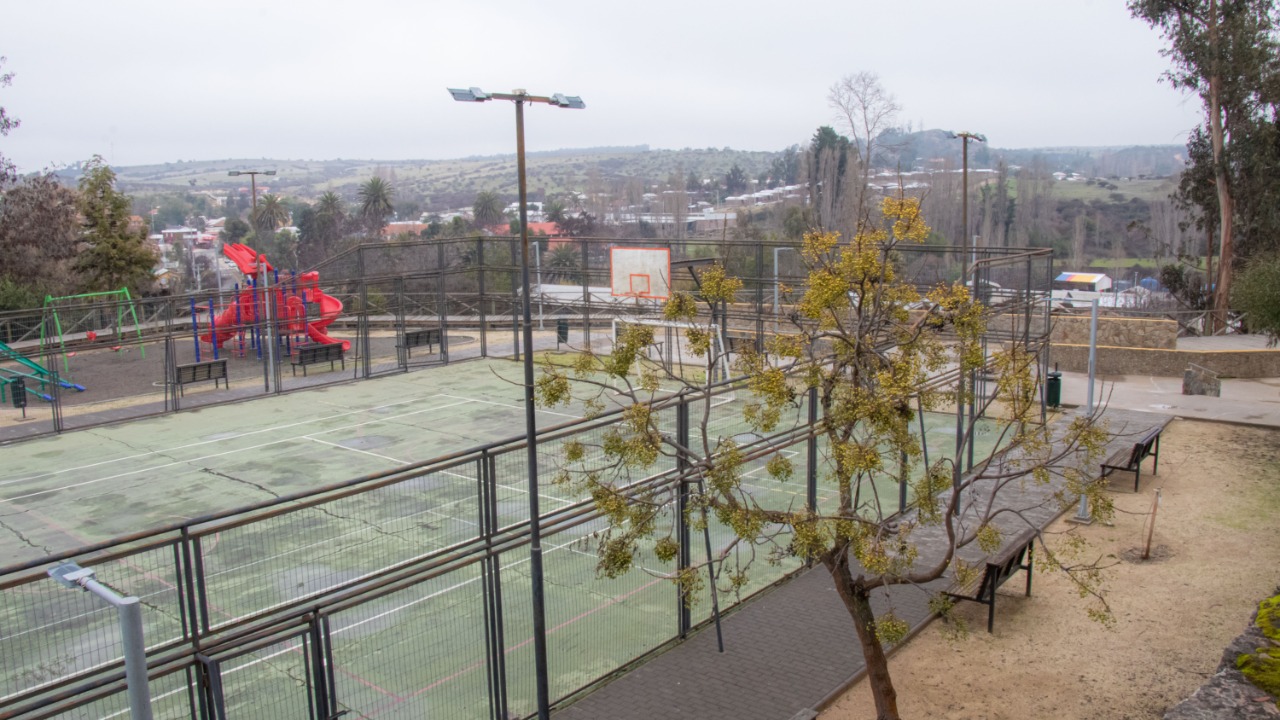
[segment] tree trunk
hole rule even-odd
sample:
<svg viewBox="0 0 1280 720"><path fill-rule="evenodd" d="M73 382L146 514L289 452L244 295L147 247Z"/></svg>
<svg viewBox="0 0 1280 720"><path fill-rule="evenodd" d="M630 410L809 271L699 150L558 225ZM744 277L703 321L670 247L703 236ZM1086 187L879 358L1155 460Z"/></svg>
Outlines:
<svg viewBox="0 0 1280 720"><path fill-rule="evenodd" d="M1210 131L1214 165L1215 182L1219 203L1219 224L1220 240L1218 245L1219 259L1218 277L1213 296L1214 331L1226 328L1233 263L1233 204L1224 154L1225 131L1221 99L1222 78L1218 66L1220 50L1218 4L1215 0L1211 0L1208 19L1209 27L1210 52L1214 54L1212 62L1214 70L1209 79Z"/></svg>
<svg viewBox="0 0 1280 720"><path fill-rule="evenodd" d="M876 709L876 720L900 720L896 699L896 693L889 673L887 657L876 631L874 614L870 602L869 591L856 583L852 577L847 548L841 547L824 558L824 565L828 568L838 592L853 620L866 663L867 675Z"/></svg>

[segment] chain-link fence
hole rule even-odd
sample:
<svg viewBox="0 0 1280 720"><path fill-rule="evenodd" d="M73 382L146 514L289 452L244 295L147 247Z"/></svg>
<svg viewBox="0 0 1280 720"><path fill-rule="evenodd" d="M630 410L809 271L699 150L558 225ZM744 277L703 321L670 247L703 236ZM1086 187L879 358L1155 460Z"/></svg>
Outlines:
<svg viewBox="0 0 1280 720"><path fill-rule="evenodd" d="M621 475L618 482L654 489L668 511L658 523L681 547L674 567L659 562L653 547L641 547L630 572L613 580L597 575L597 546L606 523L589 497L546 481L530 489L525 442L512 440L15 566L0 569L0 719L105 717L126 712L125 675L115 616L86 594L62 589L44 575L46 565L73 559L120 593L141 597L156 717L391 717L500 718L528 716L536 705L531 586L538 579L546 586L545 638L552 698L563 699L713 619L713 607L728 608L801 567L795 556L760 557L713 516L693 528L685 508L691 488L679 460L666 456L640 476ZM510 238L472 238L452 241L364 246L322 265L323 295L236 288L222 297L139 300L138 322L98 331L81 318L76 335L30 345L33 315L0 322L15 337L11 352L47 370L49 416L20 427L19 437L384 374L474 356L508 356L520 351L518 247ZM660 407L656 426L682 447L691 447L690 405L708 433L750 449L743 488L772 506L831 508L835 486L820 471L826 450L815 434L819 415L813 394L804 397L776 436L760 437L743 421L739 387L726 382L709 397L688 396ZM736 303L711 311L726 335L756 343L793 319L782 288L804 282L792 247L684 242L668 246L676 262L671 285L696 291L697 277L683 261L718 258L747 281ZM975 254L973 283L992 308L991 342L1022 341L1041 350L1048 325L1051 255L992 251ZM608 241L571 240L576 257L559 252L556 278L581 288L581 299L542 295L541 322L572 327L571 343L607 342L615 319L657 317L652 303L614 302L596 291L608 285ZM750 567L750 581L724 596L709 581L688 605L668 575L708 556L727 555L727 573ZM541 434L538 466L555 468L565 440L598 449L616 413ZM904 275L924 287L959 277L961 259L955 251L926 247L901 258ZM543 576L532 577L529 491L539 493ZM777 452L792 459L795 479L785 483L764 472L764 462ZM877 490L889 509L910 502L905 475ZM58 384L66 376L102 389L92 402L75 402L81 391ZM949 451L921 417L920 432L934 460ZM559 339L543 332L535 346L550 347ZM270 278L275 288L289 288L294 278ZM343 353L309 352L337 345ZM772 545L788 546L781 532Z"/></svg>

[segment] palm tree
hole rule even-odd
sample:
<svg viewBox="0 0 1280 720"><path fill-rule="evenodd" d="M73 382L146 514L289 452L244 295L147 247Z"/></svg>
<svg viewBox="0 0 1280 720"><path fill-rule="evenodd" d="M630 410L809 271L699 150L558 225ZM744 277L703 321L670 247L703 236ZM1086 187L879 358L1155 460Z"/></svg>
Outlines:
<svg viewBox="0 0 1280 720"><path fill-rule="evenodd" d="M289 212L276 194L267 194L262 197L252 218L252 223L255 229L256 234L261 235L273 233L279 228L287 224L290 218Z"/></svg>
<svg viewBox="0 0 1280 720"><path fill-rule="evenodd" d="M559 223L563 221L566 215L567 209L565 202L559 198L553 198L546 201L543 206L544 212L544 216L548 222Z"/></svg>
<svg viewBox="0 0 1280 720"><path fill-rule="evenodd" d="M385 225L387 220L394 212L392 201L394 190L389 182L375 175L359 187L358 195L360 206L359 215L369 235L374 235L380 232Z"/></svg>
<svg viewBox="0 0 1280 720"><path fill-rule="evenodd" d="M557 282L568 282L573 283L578 282L579 273L581 266L578 251L570 244L561 244L551 249L547 257L547 264L550 276Z"/></svg>
<svg viewBox="0 0 1280 720"><path fill-rule="evenodd" d="M314 207L316 214L321 217L334 219L337 224L341 225L341 220L345 219L346 211L345 205L340 197L335 193L330 190L321 195Z"/></svg>
<svg viewBox="0 0 1280 720"><path fill-rule="evenodd" d="M477 228L483 228L501 224L505 219L503 211L504 207L500 198L495 192L486 190L480 192L477 196L473 206L473 220Z"/></svg>

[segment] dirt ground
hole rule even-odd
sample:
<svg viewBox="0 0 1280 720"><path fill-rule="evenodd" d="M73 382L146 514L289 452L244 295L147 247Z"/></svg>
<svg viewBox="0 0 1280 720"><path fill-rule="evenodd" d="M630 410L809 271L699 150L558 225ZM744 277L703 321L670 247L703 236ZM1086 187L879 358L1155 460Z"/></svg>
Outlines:
<svg viewBox="0 0 1280 720"><path fill-rule="evenodd" d="M1163 435L1158 477L1151 477L1148 459L1140 493L1133 494L1133 474L1112 475L1117 514L1112 527L1096 523L1081 530L1098 553L1114 564L1107 573L1107 598L1117 619L1112 630L1086 617L1085 604L1059 575L1036 574L1031 599L1021 596L1022 575L1015 576L999 593L994 635L985 633L986 607L966 602L960 610L973 632L965 639L947 640L942 622L934 622L889 660L902 717L989 720L1040 718L1119 719L1157 718L1200 686L1216 669L1225 646L1242 631L1257 603L1280 585L1280 430L1176 420ZM821 720L859 720L876 717L867 682L861 681L820 716ZM1156 490L1161 488L1161 501L1155 522L1152 560L1139 559ZM1062 532L1069 526L1061 519L1050 532Z"/></svg>

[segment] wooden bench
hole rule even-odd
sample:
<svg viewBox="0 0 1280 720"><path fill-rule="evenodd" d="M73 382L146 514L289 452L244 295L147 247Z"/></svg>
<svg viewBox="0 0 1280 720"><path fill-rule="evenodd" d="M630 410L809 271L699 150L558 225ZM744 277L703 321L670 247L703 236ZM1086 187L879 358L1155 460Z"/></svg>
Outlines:
<svg viewBox="0 0 1280 720"><path fill-rule="evenodd" d="M401 335L397 348L403 352L406 360L409 358L411 349L415 347L428 346L428 353L432 352L435 344L441 344L443 348L442 330L439 326L406 331Z"/></svg>
<svg viewBox="0 0 1280 720"><path fill-rule="evenodd" d="M345 357L342 343L327 344L311 345L302 347L297 350L295 359L291 362L293 374L296 376L297 367L301 366L304 371L304 378L307 374L307 365L330 361L331 371L335 369L333 364L340 361L345 370Z"/></svg>
<svg viewBox="0 0 1280 720"><path fill-rule="evenodd" d="M727 352L731 354L737 354L739 355L757 352L756 336L727 335L725 339L727 343Z"/></svg>
<svg viewBox="0 0 1280 720"><path fill-rule="evenodd" d="M1020 569L1027 572L1025 596L1031 596L1033 565L1033 546L1037 533L1033 530L1028 530L987 560L984 573L967 587L956 588L945 593L952 598L980 603L988 606L988 632L992 633L995 611L996 589L1006 581Z"/></svg>
<svg viewBox="0 0 1280 720"><path fill-rule="evenodd" d="M196 382L212 380L215 384L215 388L219 387L219 380L229 387L225 358L176 366L175 381L179 388L180 394L184 394L183 389L186 384Z"/></svg>
<svg viewBox="0 0 1280 720"><path fill-rule="evenodd" d="M1101 465L1101 477L1105 479L1108 475L1117 470L1135 473L1134 493L1138 492L1140 480L1140 467L1143 460L1150 455L1154 457L1152 475L1157 474L1160 436L1164 427L1157 427L1150 431L1130 448L1124 448L1116 452Z"/></svg>

